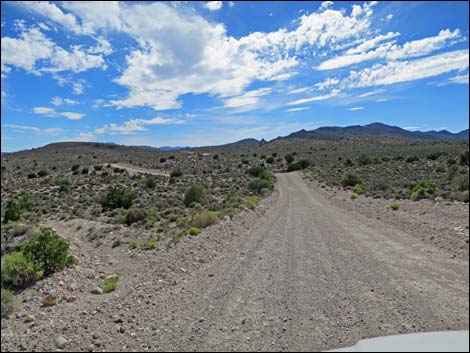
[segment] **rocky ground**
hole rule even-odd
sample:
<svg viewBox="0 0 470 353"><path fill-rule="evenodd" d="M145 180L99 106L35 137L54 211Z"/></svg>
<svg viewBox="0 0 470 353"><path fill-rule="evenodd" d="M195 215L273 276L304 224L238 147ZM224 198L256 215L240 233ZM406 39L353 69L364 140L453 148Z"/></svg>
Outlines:
<svg viewBox="0 0 470 353"><path fill-rule="evenodd" d="M274 194L263 200L254 212L246 210L206 229L199 236L187 236L175 245L154 250L130 250L126 243L140 230L81 219L68 220L46 219L42 222L53 227L71 243L71 251L79 260L76 266L41 281L16 295L16 311L7 319L2 320L2 351L26 350L43 351L144 351L297 350L306 351L332 349L353 344L360 339L374 336L435 330L468 329L468 260L461 253L441 248L428 239L422 223L403 229L398 220L392 225L393 216L385 216L385 209L366 212L365 208L377 209L377 205L361 199L349 202L346 193L326 191L313 185L309 189L298 173L278 175L278 185ZM119 275L119 283L116 291L106 294L95 294L101 281L109 275ZM420 202L429 215L428 228L438 223L430 221L441 209ZM416 214L416 207L402 205L398 212ZM460 213L448 221L461 222L465 233L465 217ZM453 213L461 205L451 204L448 212ZM114 247L116 239L121 239L121 245ZM440 219L449 217L445 212Z"/></svg>

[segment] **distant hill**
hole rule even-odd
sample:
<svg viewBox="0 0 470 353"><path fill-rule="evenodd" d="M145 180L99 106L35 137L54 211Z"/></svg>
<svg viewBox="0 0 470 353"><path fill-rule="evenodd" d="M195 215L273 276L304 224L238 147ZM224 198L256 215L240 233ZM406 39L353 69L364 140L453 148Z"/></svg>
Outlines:
<svg viewBox="0 0 470 353"><path fill-rule="evenodd" d="M422 131L410 131L396 126L392 126L381 123L374 123L363 126L358 125L343 127L329 126L325 127L321 127L317 129L308 131L303 129L293 133L285 137L281 137L276 139L309 139L313 138L320 139L334 139L355 136L388 136L411 139L432 139L455 140L453 141L468 139L469 137L469 130L467 129L457 133L452 133L446 130L421 132Z"/></svg>

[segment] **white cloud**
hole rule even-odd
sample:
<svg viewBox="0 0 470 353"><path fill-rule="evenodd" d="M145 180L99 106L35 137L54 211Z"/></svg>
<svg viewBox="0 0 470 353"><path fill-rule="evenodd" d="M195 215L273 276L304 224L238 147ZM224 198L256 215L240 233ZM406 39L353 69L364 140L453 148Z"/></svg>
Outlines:
<svg viewBox="0 0 470 353"><path fill-rule="evenodd" d="M328 79L322 82L318 83L313 86L318 87L319 90L325 90L325 89L338 84L339 82L340 81L336 78L328 78Z"/></svg>
<svg viewBox="0 0 470 353"><path fill-rule="evenodd" d="M325 1L323 2L322 2L320 7L320 11L325 10L332 6L335 3L331 1Z"/></svg>
<svg viewBox="0 0 470 353"><path fill-rule="evenodd" d="M363 110L365 108L363 107L351 107L353 108L349 108L348 110L353 111L359 110Z"/></svg>
<svg viewBox="0 0 470 353"><path fill-rule="evenodd" d="M79 141L86 142L93 141L96 139L96 135L92 132L80 132L76 139L74 140Z"/></svg>
<svg viewBox="0 0 470 353"><path fill-rule="evenodd" d="M441 49L446 46L452 41L460 38L460 31L457 29L452 32L449 29L441 30L437 36L429 37L423 39L407 42L400 47L392 42L386 42L374 50L365 51L374 47L383 40L395 37L399 34L390 32L386 35L379 36L363 43L357 47L347 51L346 54L334 57L322 62L317 68L319 70L328 70L340 68L370 60L384 58L391 60L395 60L423 56L429 54L434 51Z"/></svg>
<svg viewBox="0 0 470 353"><path fill-rule="evenodd" d="M303 104L316 101L320 101L330 99L338 96L340 92L339 90L335 89L336 90L332 90L329 94L311 97L309 98L301 99L287 103L288 106Z"/></svg>
<svg viewBox="0 0 470 353"><path fill-rule="evenodd" d="M405 130L414 131L418 130L421 128L418 126L407 126L409 127L404 127Z"/></svg>
<svg viewBox="0 0 470 353"><path fill-rule="evenodd" d="M22 29L19 38L2 37L1 44L2 72L7 65L21 68L32 73L39 74L42 72L52 72L67 71L80 72L95 68L106 68L103 57L99 55L88 54L82 50L80 46L73 46L72 51L68 51L57 45L43 34L38 27L32 27ZM37 62L41 62L41 67L36 67Z"/></svg>
<svg viewBox="0 0 470 353"><path fill-rule="evenodd" d="M346 88L368 87L382 85L389 85L395 83L417 80L430 77L457 70L462 71L469 67L469 52L467 48L463 50L458 50L419 59L412 61L394 61L384 65L378 64L374 65L370 68L366 68L360 71L351 71L350 75L341 82L340 86Z"/></svg>
<svg viewBox="0 0 470 353"><path fill-rule="evenodd" d="M93 54L99 54L101 53L105 55L109 55L113 53L113 50L111 44L106 39L102 37L97 37L99 38L95 38L97 42L97 45L88 49L87 52Z"/></svg>
<svg viewBox="0 0 470 353"><path fill-rule="evenodd" d="M49 128L43 129L33 126L22 125L12 124L4 124L6 125L2 125L2 127L22 131L32 131L38 134L40 134L50 136L56 136L63 132L65 130L61 128Z"/></svg>
<svg viewBox="0 0 470 353"><path fill-rule="evenodd" d="M464 75L458 75L454 77L449 78L449 80L451 83L462 84L469 84L469 73L468 73Z"/></svg>
<svg viewBox="0 0 470 353"><path fill-rule="evenodd" d="M67 98L62 99L61 97L56 96L51 99L51 104L53 104L55 106L59 106L63 104L75 105L80 103L79 102L75 100Z"/></svg>
<svg viewBox="0 0 470 353"><path fill-rule="evenodd" d="M102 134L106 133L115 134L123 134L121 135L129 134L133 134L139 132L147 131L150 130L144 126L151 125L165 125L172 124L176 125L183 124L184 120L172 118L156 117L152 119L133 119L126 121L121 125L113 123L105 125L103 128L99 128L95 130L95 133Z"/></svg>
<svg viewBox="0 0 470 353"><path fill-rule="evenodd" d="M261 89L249 91L239 96L229 98L224 101L225 107L232 108L243 108L241 107L249 108L254 106L258 104L261 96L264 96L272 92L272 88L263 88Z"/></svg>
<svg viewBox="0 0 470 353"><path fill-rule="evenodd" d="M301 111L306 110L311 108L307 107L300 107L298 108L293 108L285 110L284 112L290 112Z"/></svg>
<svg viewBox="0 0 470 353"><path fill-rule="evenodd" d="M211 11L216 11L221 9L222 7L222 1L210 1L206 3L205 3L204 7L205 7Z"/></svg>
<svg viewBox="0 0 470 353"><path fill-rule="evenodd" d="M300 87L302 88L292 89L287 91L287 94L294 94L303 93L309 91L311 91L311 87Z"/></svg>
<svg viewBox="0 0 470 353"><path fill-rule="evenodd" d="M50 117L64 117L70 120L79 120L81 119L86 115L84 114L72 112L59 112L52 108L44 107L33 107L33 112L38 115L42 115Z"/></svg>
<svg viewBox="0 0 470 353"><path fill-rule="evenodd" d="M85 89L85 84L81 82L74 82L72 85L72 90L74 94L79 95L83 93Z"/></svg>

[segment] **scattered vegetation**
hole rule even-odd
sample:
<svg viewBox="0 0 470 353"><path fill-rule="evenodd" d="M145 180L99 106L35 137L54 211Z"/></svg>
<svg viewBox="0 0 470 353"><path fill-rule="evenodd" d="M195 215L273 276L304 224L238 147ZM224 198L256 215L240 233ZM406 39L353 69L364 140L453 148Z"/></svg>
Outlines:
<svg viewBox="0 0 470 353"><path fill-rule="evenodd" d="M104 293L108 293L114 291L117 287L119 281L119 277L117 276L110 276L106 278L103 281L101 288L103 292Z"/></svg>
<svg viewBox="0 0 470 353"><path fill-rule="evenodd" d="M105 209L125 208L126 209L130 208L133 202L137 196L137 193L133 190L127 188L119 187L115 187L103 197L101 201L101 206Z"/></svg>
<svg viewBox="0 0 470 353"><path fill-rule="evenodd" d="M188 207L193 204L195 203L199 203L203 202L206 196L206 189L203 185L197 184L193 184L187 189L186 190L184 196L184 204Z"/></svg>

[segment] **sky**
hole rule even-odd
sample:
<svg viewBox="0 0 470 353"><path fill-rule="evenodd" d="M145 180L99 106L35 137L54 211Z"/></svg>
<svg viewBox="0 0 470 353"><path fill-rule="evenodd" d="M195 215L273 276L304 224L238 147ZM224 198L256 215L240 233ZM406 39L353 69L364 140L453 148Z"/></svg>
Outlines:
<svg viewBox="0 0 470 353"><path fill-rule="evenodd" d="M409 130L447 130L455 132L468 128L469 106L469 2L435 2L254 2L220 1L198 2L52 2L42 1L14 2L2 1L1 6L1 151L8 152L42 146L56 141L98 141L130 145L169 146L198 146L224 144L246 138L270 139L302 129L310 130L322 126L344 126L377 122L400 126Z"/></svg>

